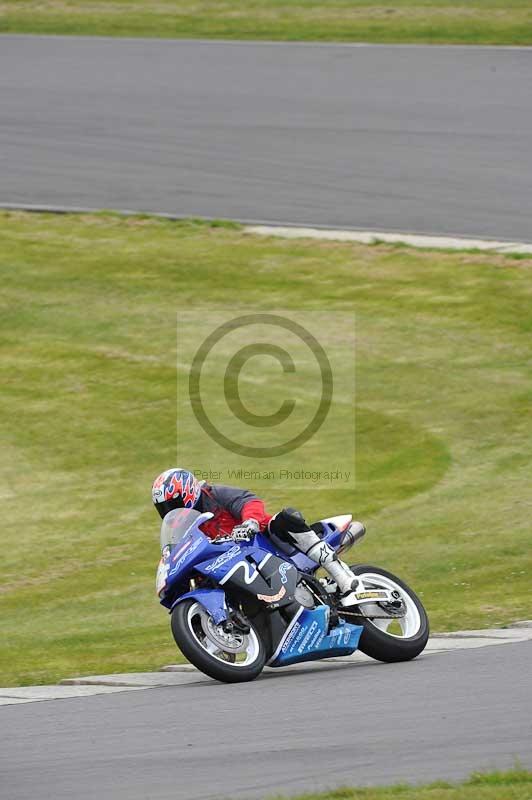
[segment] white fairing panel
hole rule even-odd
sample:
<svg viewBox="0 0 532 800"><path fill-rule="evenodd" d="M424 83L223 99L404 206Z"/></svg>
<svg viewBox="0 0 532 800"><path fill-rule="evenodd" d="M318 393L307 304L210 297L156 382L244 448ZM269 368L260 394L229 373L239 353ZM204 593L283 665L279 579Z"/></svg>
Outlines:
<svg viewBox="0 0 532 800"><path fill-rule="evenodd" d="M332 524L341 531L345 530L352 521L353 518L351 514L347 514L343 515L339 515L322 520L322 522Z"/></svg>

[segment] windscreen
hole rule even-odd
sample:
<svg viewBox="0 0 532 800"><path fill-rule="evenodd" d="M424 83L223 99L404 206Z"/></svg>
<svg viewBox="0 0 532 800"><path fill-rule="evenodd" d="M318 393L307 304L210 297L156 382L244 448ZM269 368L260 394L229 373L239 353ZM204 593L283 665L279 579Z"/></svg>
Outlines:
<svg viewBox="0 0 532 800"><path fill-rule="evenodd" d="M197 518L201 516L200 512L194 509L176 509L167 513L164 518L161 527L160 537L161 551L168 545L171 549L181 540L194 524Z"/></svg>

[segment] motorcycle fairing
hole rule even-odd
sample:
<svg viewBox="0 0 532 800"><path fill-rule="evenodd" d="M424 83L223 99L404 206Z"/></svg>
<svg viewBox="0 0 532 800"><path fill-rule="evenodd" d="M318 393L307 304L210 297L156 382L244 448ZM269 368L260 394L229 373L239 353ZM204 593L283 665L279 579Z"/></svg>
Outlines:
<svg viewBox="0 0 532 800"><path fill-rule="evenodd" d="M298 574L296 568L284 559L279 558L263 551L255 552L256 568L247 560L239 560L220 581L221 585L230 585L244 591L250 592L271 609L282 607L293 602L297 581Z"/></svg>
<svg viewBox="0 0 532 800"><path fill-rule="evenodd" d="M210 560L214 557L219 557L225 551L230 548L229 544L214 545L201 531L192 531L185 536L173 549L167 561L168 570L166 574L165 596L161 596L161 604L170 607L167 597L173 595L172 588L176 589L181 581L188 580L192 567L208 558Z"/></svg>
<svg viewBox="0 0 532 800"><path fill-rule="evenodd" d="M221 586L229 585L252 594L272 608L276 608L292 602L297 582L297 569L284 558L280 558L254 544L248 545L239 545L237 543L213 560L197 564L194 569L207 577L211 577Z"/></svg>
<svg viewBox="0 0 532 800"><path fill-rule="evenodd" d="M215 624L219 624L228 618L227 607L225 593L222 589L195 589L179 597L172 605L170 611L171 611L180 603L187 599L193 599L200 603L211 616Z"/></svg>
<svg viewBox="0 0 532 800"><path fill-rule="evenodd" d="M328 632L329 616L330 611L328 606L323 605L313 609L301 607L290 623L269 662L271 667L279 667L306 661L349 655L356 651L363 627L341 622Z"/></svg>
<svg viewBox="0 0 532 800"><path fill-rule="evenodd" d="M284 558L280 558L272 555L270 558L264 558L260 565L260 569L262 576L269 586L269 590L266 594L258 593L257 598L266 603L269 608L272 609L283 607L293 602L298 580L298 572L294 565L289 562Z"/></svg>

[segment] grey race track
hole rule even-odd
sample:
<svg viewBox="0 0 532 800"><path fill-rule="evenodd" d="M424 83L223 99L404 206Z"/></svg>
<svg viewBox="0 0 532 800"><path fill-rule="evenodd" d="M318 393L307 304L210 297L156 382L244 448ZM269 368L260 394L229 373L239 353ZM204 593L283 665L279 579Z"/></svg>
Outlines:
<svg viewBox="0 0 532 800"><path fill-rule="evenodd" d="M363 229L463 235L532 241L532 49L490 48L356 46L4 36L0 38L0 203L114 208Z"/></svg>
<svg viewBox="0 0 532 800"><path fill-rule="evenodd" d="M348 784L355 785L460 778L477 768L510 768L518 758L524 766L532 766L531 674L532 642L426 656L409 663L390 665L366 662L270 673L252 684L227 686L206 679L185 685L85 698L7 706L0 710L0 789L4 800L25 800L29 797L86 800L205 800L260 798L279 792L290 794Z"/></svg>

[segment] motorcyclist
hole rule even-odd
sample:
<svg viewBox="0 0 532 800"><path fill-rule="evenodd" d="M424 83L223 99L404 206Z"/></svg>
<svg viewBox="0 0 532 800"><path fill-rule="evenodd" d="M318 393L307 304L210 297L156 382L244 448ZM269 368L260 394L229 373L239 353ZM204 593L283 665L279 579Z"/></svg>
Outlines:
<svg viewBox="0 0 532 800"><path fill-rule="evenodd" d="M197 479L192 472L179 468L171 468L160 474L155 480L152 487L152 500L162 519L169 511L179 508L193 508L201 512L210 512L214 515L199 527L211 540L222 541L249 542L259 530L270 536L274 542L294 547L324 568L336 583L340 592L342 605L352 605L357 601L353 594L358 582L346 564L339 559L335 551L308 525L300 512L288 507L273 516L267 513L263 503L256 495L247 490L216 484L211 485Z"/></svg>

